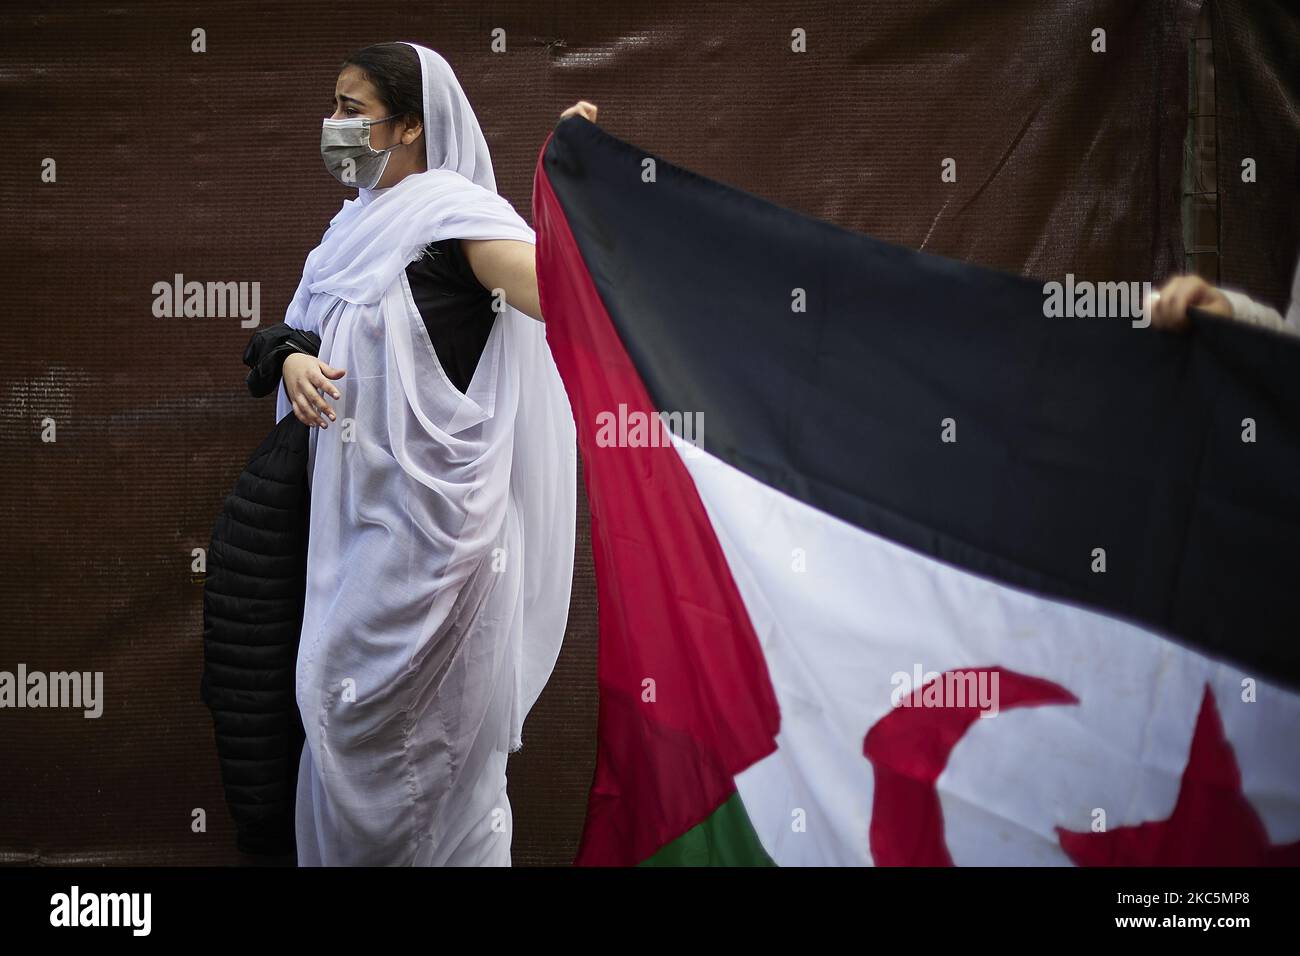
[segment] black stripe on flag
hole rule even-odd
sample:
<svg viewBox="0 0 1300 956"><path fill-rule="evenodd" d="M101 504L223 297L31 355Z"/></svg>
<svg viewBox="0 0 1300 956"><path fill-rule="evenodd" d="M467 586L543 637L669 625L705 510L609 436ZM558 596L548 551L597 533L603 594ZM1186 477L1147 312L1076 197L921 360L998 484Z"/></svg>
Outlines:
<svg viewBox="0 0 1300 956"><path fill-rule="evenodd" d="M895 246L812 219L673 165L574 117L559 123L544 156L545 167L606 308L659 410L702 414L704 448L756 479L871 533L992 579L1130 619L1292 686L1300 686L1300 589L1292 545L1300 535L1300 343L1203 315L1183 335L1133 327L1127 318L1045 318L1043 283ZM1093 571L1096 548L1105 549L1106 572ZM1253 419L1256 442L1243 442L1244 419ZM955 427L956 442L940 440L946 419ZM1098 278L1116 282L1152 278L1136 275ZM654 182L642 176L653 158Z"/></svg>

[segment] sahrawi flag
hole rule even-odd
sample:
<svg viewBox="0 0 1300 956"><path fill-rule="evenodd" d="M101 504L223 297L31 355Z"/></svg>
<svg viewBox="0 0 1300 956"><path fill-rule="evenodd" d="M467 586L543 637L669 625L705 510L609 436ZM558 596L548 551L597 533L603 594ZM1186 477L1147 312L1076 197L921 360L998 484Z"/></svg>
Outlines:
<svg viewBox="0 0 1300 956"><path fill-rule="evenodd" d="M887 244L797 214L662 161L577 116L557 125L538 160L534 197L539 283L549 343L572 400L590 504L599 607L599 748L578 864L1025 865L1297 864L1300 853L1300 346L1292 339L1201 317L1183 335L1133 327L1127 318L1045 317L1043 284Z"/></svg>

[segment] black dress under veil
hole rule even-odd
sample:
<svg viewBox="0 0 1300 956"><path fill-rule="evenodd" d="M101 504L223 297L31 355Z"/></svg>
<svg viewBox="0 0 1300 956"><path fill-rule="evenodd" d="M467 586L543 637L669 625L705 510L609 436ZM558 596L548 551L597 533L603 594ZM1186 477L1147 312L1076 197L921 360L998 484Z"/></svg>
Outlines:
<svg viewBox="0 0 1300 956"><path fill-rule="evenodd" d="M469 265L461 240L453 238L427 244L423 255L408 265L405 271L414 302L422 318L439 361L454 386L463 393L467 390L491 331L495 314L492 308L492 295L479 281Z"/></svg>

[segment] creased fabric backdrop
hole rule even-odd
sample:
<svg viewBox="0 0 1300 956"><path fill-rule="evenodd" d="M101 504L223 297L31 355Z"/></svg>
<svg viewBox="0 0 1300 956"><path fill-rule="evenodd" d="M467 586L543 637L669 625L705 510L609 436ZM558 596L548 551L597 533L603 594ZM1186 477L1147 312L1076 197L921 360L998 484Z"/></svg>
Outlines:
<svg viewBox="0 0 1300 956"><path fill-rule="evenodd" d="M342 56L365 44L405 38L437 48L455 67L486 131L501 191L527 218L536 153L561 110L581 97L598 103L601 125L663 157L803 212L907 246L1047 279L1158 280L1183 266L1181 199L1189 40L1200 6L1193 0L1031 0L993 5L946 0L847 3L376 2L344 18L307 3L27 3L0 11L0 74L10 126L7 173L0 181L5 271L9 285L0 444L3 521L0 552L0 670L103 671L104 715L87 720L79 710L0 710L0 861L12 863L239 863L222 795L209 714L199 701L202 578L192 552L206 547L221 499L274 419L271 404L248 397L240 356L250 333L238 317L155 318L153 284L184 279L257 283L260 325L280 321L308 253L347 194L325 173L318 154L319 130ZM1300 16L1281 0L1217 0L1211 11L1215 49L1221 280L1284 308L1296 253L1300 140ZM577 571L566 647L510 765L515 865L571 862L580 831L595 749L595 609L585 503L580 503ZM1258 182L1240 182L1240 157L1257 159ZM944 158L956 160L957 182L939 181ZM807 53L791 52L793 30L806 30ZM1106 30L1106 53L1092 52L1093 29ZM193 30L205 30L206 52L191 52ZM55 160L56 182L41 181L45 159ZM504 30L505 52L492 52L493 31Z"/></svg>

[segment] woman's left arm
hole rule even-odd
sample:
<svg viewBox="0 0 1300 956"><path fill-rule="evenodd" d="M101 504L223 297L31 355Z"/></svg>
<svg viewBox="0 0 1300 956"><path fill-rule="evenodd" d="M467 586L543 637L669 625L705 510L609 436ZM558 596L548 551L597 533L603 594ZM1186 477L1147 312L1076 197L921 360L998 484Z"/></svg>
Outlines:
<svg viewBox="0 0 1300 956"><path fill-rule="evenodd" d="M518 240L497 239L491 240L478 240L462 239L461 243L470 266L476 277L485 288L492 291L500 289L507 303L511 306L539 321L544 321L541 311L536 279L534 245ZM598 109L590 101L581 100L561 113L561 120L574 114L596 123Z"/></svg>
<svg viewBox="0 0 1300 956"><path fill-rule="evenodd" d="M474 240L462 239L461 243L470 266L479 282L490 291L501 290L505 300L509 305L537 320L543 321L540 307L535 268L535 247L532 243L509 239Z"/></svg>

